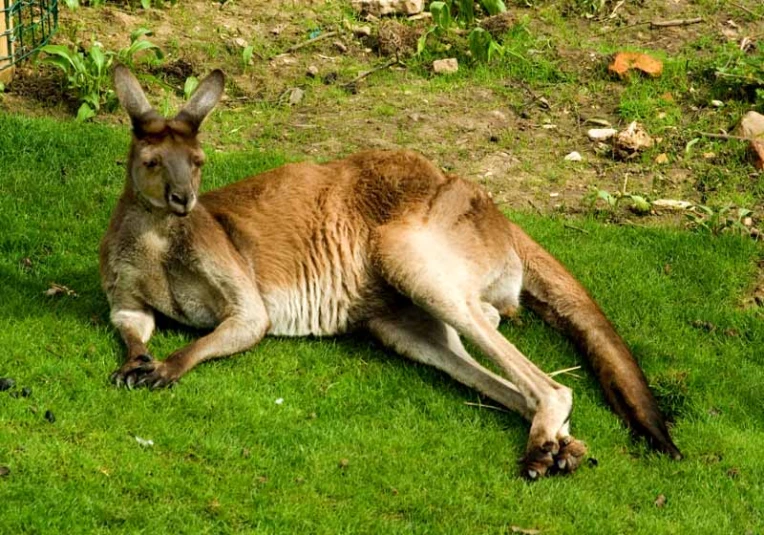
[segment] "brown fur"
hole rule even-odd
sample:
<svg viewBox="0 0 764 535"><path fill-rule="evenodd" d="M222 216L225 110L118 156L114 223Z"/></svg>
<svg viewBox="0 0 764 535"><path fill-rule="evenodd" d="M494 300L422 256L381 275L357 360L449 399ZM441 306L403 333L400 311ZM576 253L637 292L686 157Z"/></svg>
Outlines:
<svg viewBox="0 0 764 535"><path fill-rule="evenodd" d="M127 183L101 247L101 274L114 322L128 347L126 363L113 375L118 384L155 387L172 384L199 362L250 349L265 335L331 335L355 329L366 330L403 355L438 368L526 417L532 423L523 473L532 479L554 471L570 472L578 466L586 448L568 434L572 393L533 365L495 329L501 316L515 313L522 292L533 308L570 334L590 357L611 406L638 432L650 437L658 448L678 457L644 377L621 339L586 292L561 265L498 211L485 192L474 184L443 173L420 155L406 151L366 151L322 166L308 163L287 165L197 197L202 156L196 136L199 126L222 94L223 76L218 70L203 81L187 106L172 120L163 120L152 110L130 72L120 67L114 72L118 96L134 122ZM154 327L154 311L196 327L214 330L160 362L150 357L146 345ZM469 338L506 373L506 379L489 371L476 362L461 344L460 335Z"/></svg>

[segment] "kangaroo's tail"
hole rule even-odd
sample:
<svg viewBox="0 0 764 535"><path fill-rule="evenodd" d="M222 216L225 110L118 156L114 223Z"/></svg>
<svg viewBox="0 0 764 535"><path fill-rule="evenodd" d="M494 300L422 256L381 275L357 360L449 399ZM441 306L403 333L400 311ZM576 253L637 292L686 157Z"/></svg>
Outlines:
<svg viewBox="0 0 764 535"><path fill-rule="evenodd" d="M587 356L612 408L636 434L646 437L654 448L670 455L675 459L681 459L682 455L671 439L662 415L648 386L645 376L622 339L587 292L560 263L518 227L513 225L513 236L516 250L523 264L523 276L522 299L524 304L539 314L548 322L561 330L572 339Z"/></svg>

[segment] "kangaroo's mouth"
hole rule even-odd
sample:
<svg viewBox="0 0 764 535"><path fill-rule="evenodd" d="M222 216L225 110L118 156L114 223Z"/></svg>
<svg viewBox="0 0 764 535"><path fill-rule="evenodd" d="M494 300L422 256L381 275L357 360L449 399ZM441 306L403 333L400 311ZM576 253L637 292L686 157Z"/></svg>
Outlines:
<svg viewBox="0 0 764 535"><path fill-rule="evenodd" d="M196 203L196 196L192 193L187 193L168 192L166 202L167 200L167 205L170 211L177 216L184 217L188 215L194 207Z"/></svg>

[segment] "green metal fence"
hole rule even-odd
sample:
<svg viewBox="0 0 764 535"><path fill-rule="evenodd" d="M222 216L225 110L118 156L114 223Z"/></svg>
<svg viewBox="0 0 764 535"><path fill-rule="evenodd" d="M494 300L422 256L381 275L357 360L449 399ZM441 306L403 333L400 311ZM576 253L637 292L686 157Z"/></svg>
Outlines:
<svg viewBox="0 0 764 535"><path fill-rule="evenodd" d="M0 30L0 71L19 62L47 43L57 29L58 21L58 0L0 0Z"/></svg>

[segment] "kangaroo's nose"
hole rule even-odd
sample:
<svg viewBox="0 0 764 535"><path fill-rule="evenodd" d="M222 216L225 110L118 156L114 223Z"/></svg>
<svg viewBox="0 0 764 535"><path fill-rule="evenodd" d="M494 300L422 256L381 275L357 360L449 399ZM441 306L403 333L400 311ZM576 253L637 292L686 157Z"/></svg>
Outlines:
<svg viewBox="0 0 764 535"><path fill-rule="evenodd" d="M193 206L195 200L193 194L171 192L168 197L168 204L173 213L179 215L187 215Z"/></svg>

